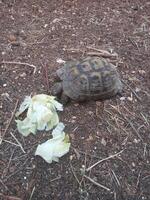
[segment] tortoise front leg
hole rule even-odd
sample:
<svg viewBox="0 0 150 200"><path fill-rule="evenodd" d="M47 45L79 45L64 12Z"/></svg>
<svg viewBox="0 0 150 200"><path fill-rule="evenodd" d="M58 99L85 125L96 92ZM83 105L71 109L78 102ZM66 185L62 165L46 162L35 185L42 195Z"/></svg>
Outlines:
<svg viewBox="0 0 150 200"><path fill-rule="evenodd" d="M66 105L70 100L70 99L63 91L60 98L61 103L64 105Z"/></svg>
<svg viewBox="0 0 150 200"><path fill-rule="evenodd" d="M62 83L60 82L58 82L54 84L51 88L51 93L53 96L57 96L59 99L61 97L62 91Z"/></svg>

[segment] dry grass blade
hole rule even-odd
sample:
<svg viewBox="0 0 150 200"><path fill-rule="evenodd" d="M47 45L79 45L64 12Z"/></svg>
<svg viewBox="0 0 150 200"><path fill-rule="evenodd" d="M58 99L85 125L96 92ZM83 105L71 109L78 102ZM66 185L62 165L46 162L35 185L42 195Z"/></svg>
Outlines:
<svg viewBox="0 0 150 200"><path fill-rule="evenodd" d="M91 170L92 168L105 161L115 157L122 153L125 149L124 149L119 152L115 154L101 160L97 162L91 166L86 169L87 172Z"/></svg>
<svg viewBox="0 0 150 200"><path fill-rule="evenodd" d="M145 117L143 113L141 113L141 115L148 126L150 125L147 118L146 119L146 115Z"/></svg>
<svg viewBox="0 0 150 200"><path fill-rule="evenodd" d="M72 48L68 49L63 48L65 49L62 50L67 51L73 53L82 53L83 56L85 54L85 50Z"/></svg>
<svg viewBox="0 0 150 200"><path fill-rule="evenodd" d="M35 186L34 186L31 193L29 200L31 200L35 190Z"/></svg>
<svg viewBox="0 0 150 200"><path fill-rule="evenodd" d="M81 49L74 49L76 48L66 49L65 48L62 50L69 52L77 54L80 54L81 57L84 57L86 55L86 51Z"/></svg>
<svg viewBox="0 0 150 200"><path fill-rule="evenodd" d="M24 65L34 68L33 74L35 74L37 70L37 67L35 65L23 62L17 62L13 61L15 62L11 61L13 62L9 61L2 61L0 64L11 64L20 65Z"/></svg>
<svg viewBox="0 0 150 200"><path fill-rule="evenodd" d="M74 171L73 167L72 166L71 161L70 163L70 167L73 175L80 186L81 186L81 183L78 178L75 172Z"/></svg>
<svg viewBox="0 0 150 200"><path fill-rule="evenodd" d="M12 121L16 111L18 104L19 100L17 100L15 106L14 110L13 111L10 119L7 125L5 130L4 131L3 136L2 134L2 138L0 138L0 144L1 144L6 133Z"/></svg>
<svg viewBox="0 0 150 200"><path fill-rule="evenodd" d="M18 140L13 134L13 133L10 132L11 135L15 140L16 141L23 152L24 153L26 153L21 144Z"/></svg>
<svg viewBox="0 0 150 200"><path fill-rule="evenodd" d="M140 102L142 102L141 98L137 95L137 93L133 90L129 84L128 84L123 80L122 79L123 84L127 86L135 96Z"/></svg>
<svg viewBox="0 0 150 200"><path fill-rule="evenodd" d="M17 170L7 176L4 177L4 182L5 182L13 176L15 175L22 170L23 170L23 168L26 164L28 162L29 158L27 158L21 166L17 168Z"/></svg>
<svg viewBox="0 0 150 200"><path fill-rule="evenodd" d="M23 200L21 198L13 196L5 195L1 193L0 192L0 197L4 198L2 199L5 200Z"/></svg>
<svg viewBox="0 0 150 200"><path fill-rule="evenodd" d="M91 56L96 56L106 58L114 57L114 55L112 54L108 54L97 52L87 52L86 55Z"/></svg>
<svg viewBox="0 0 150 200"><path fill-rule="evenodd" d="M12 158L14 154L15 149L13 149L13 150L10 157L8 162L7 167L6 166L3 172L3 177L6 176L7 173L11 162L12 160Z"/></svg>
<svg viewBox="0 0 150 200"><path fill-rule="evenodd" d="M62 50L66 51L77 52L83 52L83 50L82 49L78 49L74 48L66 49L65 48Z"/></svg>
<svg viewBox="0 0 150 200"><path fill-rule="evenodd" d="M85 175L83 176L94 184L97 185L97 186L102 188L108 191L109 191L111 190L107 187L101 184L96 182L92 179L89 177Z"/></svg>
<svg viewBox="0 0 150 200"><path fill-rule="evenodd" d="M6 189L4 190L9 190L7 186L5 185L1 179L0 180L1 185ZM1 192L0 195L1 197Z"/></svg>
<svg viewBox="0 0 150 200"><path fill-rule="evenodd" d="M120 183L114 171L112 170L111 170L114 177L118 185L119 187L120 185Z"/></svg>
<svg viewBox="0 0 150 200"><path fill-rule="evenodd" d="M111 105L111 107L117 111L128 123L131 127L132 129L141 140L142 142L143 140L139 133L134 126L130 120L124 115L122 115L124 114L120 112L115 106Z"/></svg>
<svg viewBox="0 0 150 200"><path fill-rule="evenodd" d="M144 159L146 157L147 149L146 151L147 147L147 143L145 143L144 146L144 151L143 155Z"/></svg>
<svg viewBox="0 0 150 200"><path fill-rule="evenodd" d="M44 65L42 64L43 77L45 85L47 92L49 92L50 91L49 84L48 72L48 68L47 65Z"/></svg>
<svg viewBox="0 0 150 200"><path fill-rule="evenodd" d="M139 173L140 174L138 174L136 186L138 188L140 181L141 173L141 169Z"/></svg>
<svg viewBox="0 0 150 200"><path fill-rule="evenodd" d="M141 139L142 142L143 140L139 133L136 129L132 123L129 119L125 117L126 120L129 124L138 137Z"/></svg>
<svg viewBox="0 0 150 200"><path fill-rule="evenodd" d="M10 141L3 139L3 143L4 142L11 144L15 146L19 146L19 145Z"/></svg>
<svg viewBox="0 0 150 200"><path fill-rule="evenodd" d="M59 176L49 181L52 182L53 182L57 180L61 179L61 175L59 175Z"/></svg>
<svg viewBox="0 0 150 200"><path fill-rule="evenodd" d="M128 39L132 44L136 49L137 47L138 52L139 51L139 47L137 43L133 38L129 37L128 38Z"/></svg>

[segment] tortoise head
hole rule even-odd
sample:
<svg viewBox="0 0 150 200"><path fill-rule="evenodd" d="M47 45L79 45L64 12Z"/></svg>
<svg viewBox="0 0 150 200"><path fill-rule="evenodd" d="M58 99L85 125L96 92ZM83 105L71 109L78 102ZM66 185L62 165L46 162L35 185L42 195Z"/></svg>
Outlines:
<svg viewBox="0 0 150 200"><path fill-rule="evenodd" d="M65 75L65 71L64 67L61 68L56 71L57 76L61 79L59 80L63 80Z"/></svg>
<svg viewBox="0 0 150 200"><path fill-rule="evenodd" d="M60 82L58 82L54 84L51 89L51 93L53 96L57 96L59 98L61 95L63 91L62 83Z"/></svg>

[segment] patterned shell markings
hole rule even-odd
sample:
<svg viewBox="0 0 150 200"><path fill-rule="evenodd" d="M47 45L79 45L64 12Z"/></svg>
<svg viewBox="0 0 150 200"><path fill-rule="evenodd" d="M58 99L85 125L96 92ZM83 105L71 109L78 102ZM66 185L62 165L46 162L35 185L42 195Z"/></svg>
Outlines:
<svg viewBox="0 0 150 200"><path fill-rule="evenodd" d="M61 70L61 72L64 72L60 75L61 81L62 79L64 93L72 99L81 101L83 100L106 99L116 95L116 94L122 90L122 84L120 80L119 75L114 66L105 59L104 58L94 57L89 57L82 60L77 61L73 61L67 62Z"/></svg>

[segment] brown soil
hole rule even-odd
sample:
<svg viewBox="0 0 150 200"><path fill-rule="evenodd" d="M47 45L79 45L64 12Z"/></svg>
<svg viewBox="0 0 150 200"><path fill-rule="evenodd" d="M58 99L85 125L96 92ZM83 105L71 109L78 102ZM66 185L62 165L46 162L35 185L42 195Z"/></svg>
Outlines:
<svg viewBox="0 0 150 200"><path fill-rule="evenodd" d="M146 200L150 199L150 134L149 130L150 126L150 8L150 0L111 0L107 1L101 0L53 0L49 1L37 0L0 0L0 62L7 61L33 64L38 68L34 75L32 66L16 64L1 64L0 69L1 76L0 81L1 93L0 110L1 108L0 121L2 136L0 168L1 177L0 182L0 198L6 200L51 200ZM125 84L123 97L105 101L104 106L102 102L90 102L79 104L72 102L64 108L64 112L60 113L61 120L66 124L66 133L69 133L72 146L71 150L68 154L61 158L59 163L46 164L40 157L35 157L34 153L37 145L48 138L47 133L40 133L35 137L31 135L24 139L17 131L14 116L16 109L26 96L35 93L49 93L54 80L54 72L61 66L56 60L60 58L66 60L82 57L88 45L98 49L112 50L118 54L120 61L118 65L118 69ZM83 171L104 158L108 158L87 171ZM108 157L122 151L119 155L110 158ZM110 189L106 191L98 183ZM25 152L18 145L18 141L22 145ZM69 49L75 49L74 53ZM141 100L137 99L137 95Z"/></svg>

